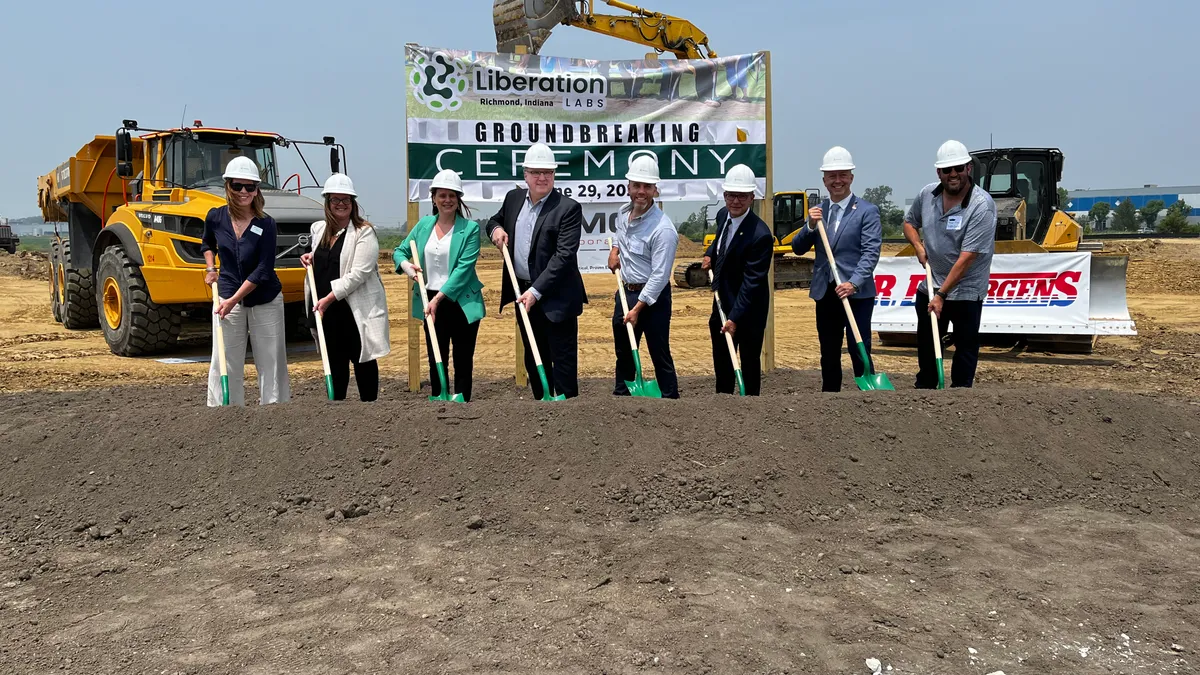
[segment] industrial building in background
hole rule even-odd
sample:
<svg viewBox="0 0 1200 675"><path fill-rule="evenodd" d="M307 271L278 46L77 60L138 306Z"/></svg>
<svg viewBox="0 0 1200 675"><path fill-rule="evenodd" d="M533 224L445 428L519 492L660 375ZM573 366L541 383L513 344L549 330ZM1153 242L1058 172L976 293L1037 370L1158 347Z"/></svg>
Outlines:
<svg viewBox="0 0 1200 675"><path fill-rule="evenodd" d="M1068 198L1062 209L1067 212L1076 220L1082 222L1088 219L1092 209L1097 204L1102 203L1109 204L1110 210L1104 221L1093 225L1096 230L1111 229L1116 209L1125 202L1130 200L1139 213L1150 202L1156 200L1163 202L1163 207L1159 212L1159 219L1165 214L1167 208L1181 200L1190 206L1187 219L1190 224L1200 223L1200 185L1162 187L1150 184L1139 188L1128 188L1068 191ZM1141 221L1141 229L1149 230L1145 223Z"/></svg>

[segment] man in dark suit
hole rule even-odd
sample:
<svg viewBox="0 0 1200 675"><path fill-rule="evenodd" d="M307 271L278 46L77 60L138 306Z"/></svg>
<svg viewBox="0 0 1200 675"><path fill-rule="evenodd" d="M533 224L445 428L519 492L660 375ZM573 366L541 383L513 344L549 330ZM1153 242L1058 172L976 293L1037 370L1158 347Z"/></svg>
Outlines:
<svg viewBox="0 0 1200 675"><path fill-rule="evenodd" d="M768 226L750 208L757 188L755 175L748 166L739 164L731 168L725 176L723 188L726 207L719 210L716 216L716 238L704 254L703 269L713 269L714 283L726 321L722 324L715 299L709 324L712 343L717 393L734 393L735 379L733 366L723 333L731 334L740 358L746 395L759 395L761 387L761 355L770 299L768 280L774 241Z"/></svg>
<svg viewBox="0 0 1200 675"><path fill-rule="evenodd" d="M500 310L514 300L526 306L534 336L524 335L526 372L536 374L530 339L535 340L548 375L553 395L563 395L568 398L578 396L578 318L587 299L577 260L583 218L581 205L553 189L557 162L552 150L544 144L536 143L527 150L523 164L527 188L515 188L507 193L501 209L487 224L487 233L496 247L508 247L520 288L513 290L508 273L503 274ZM543 398L539 378L531 375L529 382L535 398ZM524 329L519 315L516 322Z"/></svg>
<svg viewBox="0 0 1200 675"><path fill-rule="evenodd" d="M816 323L821 353L822 391L836 392L841 390L843 334L848 345L855 377L864 374L865 367L857 350L841 299L847 298L869 357L871 347L871 320L876 292L873 273L880 256L883 232L877 206L858 198L851 191L854 165L850 153L842 147L833 147L825 154L821 168L824 183L831 197L810 209L809 222L792 240L792 249L798 255L803 255L811 248L815 248L815 262L809 296L816 301ZM842 284L837 284L827 255L815 225L815 219L822 219Z"/></svg>

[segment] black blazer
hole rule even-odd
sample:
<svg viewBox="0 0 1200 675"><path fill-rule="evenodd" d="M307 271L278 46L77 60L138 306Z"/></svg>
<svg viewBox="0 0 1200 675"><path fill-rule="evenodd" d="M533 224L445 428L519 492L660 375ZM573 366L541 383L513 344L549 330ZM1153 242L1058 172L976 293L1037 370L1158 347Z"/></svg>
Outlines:
<svg viewBox="0 0 1200 675"><path fill-rule="evenodd" d="M769 302L768 274L773 253L774 239L767 225L752 211L748 211L728 247L718 255L716 251L725 234L729 218L727 208L721 208L716 215L717 230L715 239L705 253L712 261L715 288L719 295L721 307L728 319L740 327L745 323L765 326Z"/></svg>
<svg viewBox="0 0 1200 675"><path fill-rule="evenodd" d="M542 296L539 302L549 320L556 323L573 316L580 316L587 298L581 275L578 269L577 256L583 221L582 208L578 203L556 191L552 191L547 197L539 213L533 233L528 261L532 284ZM489 239L496 227L502 227L508 236L508 248L510 256L514 254L516 222L526 199L527 189L517 188L508 192L501 208L488 222L486 229ZM500 307L515 301L517 294L511 284L509 275L506 270L503 275Z"/></svg>

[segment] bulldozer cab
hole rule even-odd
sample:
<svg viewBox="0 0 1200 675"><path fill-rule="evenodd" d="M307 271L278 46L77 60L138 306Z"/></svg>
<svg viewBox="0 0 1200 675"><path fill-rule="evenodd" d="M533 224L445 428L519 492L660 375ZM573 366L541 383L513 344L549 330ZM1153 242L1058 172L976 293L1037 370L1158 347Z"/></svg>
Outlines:
<svg viewBox="0 0 1200 675"><path fill-rule="evenodd" d="M222 185L224 168L234 157L247 156L258 166L264 188L279 188L279 180L275 149L276 137L265 134L250 134L239 131L209 130L172 130L152 134L144 139L147 145L145 174L149 176L148 183L158 188L184 187L189 189L200 188L214 188Z"/></svg>
<svg viewBox="0 0 1200 675"><path fill-rule="evenodd" d="M976 184L989 192L996 203L998 217L996 239L1002 241L1028 239L1040 244L1045 240L1057 209L1057 188L1063 169L1063 153L1055 148L1005 148L983 150L972 152L973 162L972 174Z"/></svg>
<svg viewBox="0 0 1200 675"><path fill-rule="evenodd" d="M773 234L777 245L781 245L793 233L805 224L809 208L819 203L821 198L819 191L815 190L809 190L805 192L777 192L774 196L774 213Z"/></svg>

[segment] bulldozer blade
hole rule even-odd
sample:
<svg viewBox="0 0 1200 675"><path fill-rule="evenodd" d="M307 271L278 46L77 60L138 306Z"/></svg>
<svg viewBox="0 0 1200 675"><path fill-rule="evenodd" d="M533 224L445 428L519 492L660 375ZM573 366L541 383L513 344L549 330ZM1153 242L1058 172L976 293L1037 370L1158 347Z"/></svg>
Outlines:
<svg viewBox="0 0 1200 675"><path fill-rule="evenodd" d="M634 352L633 356L635 364L636 379L633 381L625 381L626 386L631 396L639 397L662 398L662 396L660 388L655 380L645 380L642 374L640 359L638 354Z"/></svg>
<svg viewBox="0 0 1200 675"><path fill-rule="evenodd" d="M890 381L886 373L878 373L874 372L873 365L863 343L859 342L857 345L859 355L864 365L864 374L861 376L856 376L854 380L861 391L880 390L894 390L894 387Z"/></svg>
<svg viewBox="0 0 1200 675"><path fill-rule="evenodd" d="M524 45L530 54L538 54L554 27L578 16L574 2L570 0L494 0L493 17L497 42L497 51L503 53L515 53L517 45Z"/></svg>

